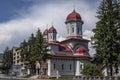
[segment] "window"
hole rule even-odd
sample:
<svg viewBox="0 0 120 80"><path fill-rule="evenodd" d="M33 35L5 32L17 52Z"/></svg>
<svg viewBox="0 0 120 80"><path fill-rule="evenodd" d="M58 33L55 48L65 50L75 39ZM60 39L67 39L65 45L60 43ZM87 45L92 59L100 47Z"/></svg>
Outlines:
<svg viewBox="0 0 120 80"><path fill-rule="evenodd" d="M77 27L77 34L79 34L79 27Z"/></svg>
<svg viewBox="0 0 120 80"><path fill-rule="evenodd" d="M62 70L64 70L64 64L62 64Z"/></svg>
<svg viewBox="0 0 120 80"><path fill-rule="evenodd" d="M72 33L74 33L74 28L72 26Z"/></svg>
<svg viewBox="0 0 120 80"><path fill-rule="evenodd" d="M55 63L53 68L54 68L55 71Z"/></svg>
<svg viewBox="0 0 120 80"><path fill-rule="evenodd" d="M15 56L14 59L15 61Z"/></svg>
<svg viewBox="0 0 120 80"><path fill-rule="evenodd" d="M52 39L52 34L50 34L50 39Z"/></svg>
<svg viewBox="0 0 120 80"><path fill-rule="evenodd" d="M83 65L81 63L80 65L80 69L82 69Z"/></svg>
<svg viewBox="0 0 120 80"><path fill-rule="evenodd" d="M17 63L19 63L19 60L17 60Z"/></svg>
<svg viewBox="0 0 120 80"><path fill-rule="evenodd" d="M19 58L19 56L16 57Z"/></svg>
<svg viewBox="0 0 120 80"><path fill-rule="evenodd" d="M72 67L70 63L70 70L72 69L71 66Z"/></svg>

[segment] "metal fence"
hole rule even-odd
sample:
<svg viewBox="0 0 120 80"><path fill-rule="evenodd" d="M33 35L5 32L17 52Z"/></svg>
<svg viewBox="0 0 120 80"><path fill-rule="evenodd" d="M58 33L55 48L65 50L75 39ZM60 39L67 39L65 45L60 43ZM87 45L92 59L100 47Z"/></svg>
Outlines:
<svg viewBox="0 0 120 80"><path fill-rule="evenodd" d="M80 77L79 78L75 78L72 80L120 80L120 77Z"/></svg>

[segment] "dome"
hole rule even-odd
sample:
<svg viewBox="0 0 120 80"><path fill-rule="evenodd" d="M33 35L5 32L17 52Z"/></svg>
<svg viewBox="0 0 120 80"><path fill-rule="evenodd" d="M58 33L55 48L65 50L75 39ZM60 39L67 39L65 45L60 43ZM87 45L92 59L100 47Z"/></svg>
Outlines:
<svg viewBox="0 0 120 80"><path fill-rule="evenodd" d="M49 29L49 33L56 33L57 32L55 28L53 26Z"/></svg>
<svg viewBox="0 0 120 80"><path fill-rule="evenodd" d="M74 10L73 11L73 12L68 15L66 19L66 21L70 21L73 20L78 21L82 21L80 14L78 13Z"/></svg>
<svg viewBox="0 0 120 80"><path fill-rule="evenodd" d="M43 31L43 35L47 35L48 33L48 29L45 29L44 33Z"/></svg>

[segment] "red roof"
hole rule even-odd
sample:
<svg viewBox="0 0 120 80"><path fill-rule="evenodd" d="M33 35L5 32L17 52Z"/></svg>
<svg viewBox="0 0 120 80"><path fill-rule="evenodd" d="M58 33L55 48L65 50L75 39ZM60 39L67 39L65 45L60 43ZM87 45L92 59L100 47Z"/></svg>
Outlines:
<svg viewBox="0 0 120 80"><path fill-rule="evenodd" d="M80 38L69 38L60 42L63 43L65 42L74 40L75 41L80 41L89 42L91 40Z"/></svg>
<svg viewBox="0 0 120 80"><path fill-rule="evenodd" d="M71 49L65 44L60 44L59 50L60 49L62 51L71 51Z"/></svg>
<svg viewBox="0 0 120 80"><path fill-rule="evenodd" d="M78 47L80 48L76 49L75 53L76 52L74 55L86 55L86 49L83 47Z"/></svg>
<svg viewBox="0 0 120 80"><path fill-rule="evenodd" d="M59 46L59 50L62 51L71 51L71 49L65 44L61 44L58 42L50 42L47 44L51 45L55 45Z"/></svg>
<svg viewBox="0 0 120 80"><path fill-rule="evenodd" d="M43 31L43 35L47 35L48 33L48 29L45 29L44 33Z"/></svg>
<svg viewBox="0 0 120 80"><path fill-rule="evenodd" d="M86 51L87 50L83 47L78 47L80 48L76 49L76 53L85 53Z"/></svg>
<svg viewBox="0 0 120 80"><path fill-rule="evenodd" d="M49 33L56 33L57 32L55 28L53 26L49 29Z"/></svg>
<svg viewBox="0 0 120 80"><path fill-rule="evenodd" d="M71 21L72 20L79 21L83 22L79 13L77 13L74 9L73 12L68 15L66 19L66 21Z"/></svg>
<svg viewBox="0 0 120 80"><path fill-rule="evenodd" d="M91 59L91 57L86 55L79 55L67 54L55 53L50 53L52 54L48 54L54 57L68 57L81 58L86 58Z"/></svg>

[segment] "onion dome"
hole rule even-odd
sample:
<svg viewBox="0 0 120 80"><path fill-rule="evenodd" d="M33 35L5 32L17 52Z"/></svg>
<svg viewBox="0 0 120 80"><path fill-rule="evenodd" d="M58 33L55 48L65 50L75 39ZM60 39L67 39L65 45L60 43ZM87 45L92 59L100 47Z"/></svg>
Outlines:
<svg viewBox="0 0 120 80"><path fill-rule="evenodd" d="M86 49L83 47L78 47L80 48L76 49L75 53L76 52L74 55L85 55L86 53Z"/></svg>
<svg viewBox="0 0 120 80"><path fill-rule="evenodd" d="M48 35L48 29L44 29L46 30L43 32L43 35Z"/></svg>
<svg viewBox="0 0 120 80"><path fill-rule="evenodd" d="M49 30L49 33L57 33L56 29L52 26Z"/></svg>
<svg viewBox="0 0 120 80"><path fill-rule="evenodd" d="M73 12L68 15L66 19L66 23L68 21L74 20L75 21L79 21L83 22L79 13L77 13L74 9Z"/></svg>

